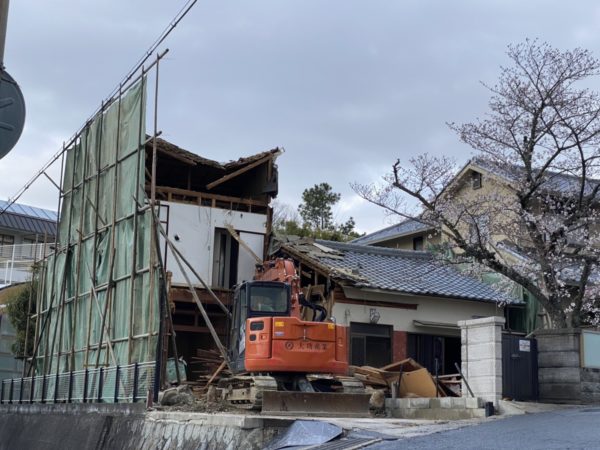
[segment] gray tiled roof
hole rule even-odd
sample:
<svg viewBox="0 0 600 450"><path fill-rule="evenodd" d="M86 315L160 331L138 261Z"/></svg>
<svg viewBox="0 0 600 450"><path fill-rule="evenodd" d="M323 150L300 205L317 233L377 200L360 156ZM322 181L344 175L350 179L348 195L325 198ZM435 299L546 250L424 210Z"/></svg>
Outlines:
<svg viewBox="0 0 600 450"><path fill-rule="evenodd" d="M355 239L350 242L357 244L370 244L392 239L409 234L428 230L433 228L430 226L422 223L416 220L410 219L406 219L399 223Z"/></svg>
<svg viewBox="0 0 600 450"><path fill-rule="evenodd" d="M542 187L547 190L564 194L578 194L581 186L581 178L567 173L561 173L547 170ZM499 165L485 158L474 158L470 163L505 179L510 182L519 182L525 175L524 168L517 165ZM600 180L587 178L585 185L585 195L590 194L593 189L600 183Z"/></svg>
<svg viewBox="0 0 600 450"><path fill-rule="evenodd" d="M55 236L56 232L56 213L52 211L21 204L15 203L7 207L8 202L0 200L0 229L5 229L27 233L44 235L45 234L49 237Z"/></svg>
<svg viewBox="0 0 600 450"><path fill-rule="evenodd" d="M309 241L303 240L281 244L283 249L291 250L328 268L334 278L346 280L354 286L372 288L418 295L435 296L491 302L521 303L521 301L500 293L491 287L471 277L461 273L451 266L436 259L431 253L425 252L400 250L355 244L316 240L318 247Z"/></svg>

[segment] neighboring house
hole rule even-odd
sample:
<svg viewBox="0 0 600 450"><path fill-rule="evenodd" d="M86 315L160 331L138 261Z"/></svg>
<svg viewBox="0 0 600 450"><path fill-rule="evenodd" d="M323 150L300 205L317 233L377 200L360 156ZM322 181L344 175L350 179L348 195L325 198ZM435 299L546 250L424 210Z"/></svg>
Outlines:
<svg viewBox="0 0 600 450"><path fill-rule="evenodd" d="M456 373L455 363L461 363L461 350L460 330L457 325L458 320L503 315L505 309L518 305L520 301L499 293L485 284L435 260L431 253L383 248L373 246L317 240L299 239L280 242L275 246L277 255L294 258L298 268L302 286L313 301L320 301L337 323L349 327L348 338L351 364L360 365L380 366L411 356L434 372L434 357L439 356L439 373Z"/></svg>
<svg viewBox="0 0 600 450"><path fill-rule="evenodd" d="M476 158L469 161L457 174L445 189L445 193L451 193L454 202L476 203L478 198L494 198L501 199L508 204L515 195L514 185L520 177L521 170L518 166L496 167L482 159ZM533 260L526 255L530 244L525 233L513 232L508 235L503 233L503 224L508 228L513 221L509 208L498 208L502 211L492 217L483 213L473 219L472 227L476 226L484 234L500 257L510 264L534 264ZM353 242L379 246L410 249L412 243L419 242L427 236L433 236L432 244L438 243L447 237L433 231L430 227L415 220L407 219L395 225L359 238ZM513 294L523 299L527 306L520 314L517 309L512 316L507 318L507 326L512 329L530 332L536 328L547 324L548 317L540 310L538 302L525 290L515 284ZM557 197L571 197L577 190L580 180L570 175L550 172L542 186L550 195ZM500 276L494 273L486 273L482 279L491 284L498 283ZM585 190L592 190L600 181L589 179ZM474 231L464 229L465 235L469 236ZM574 247L579 243L573 241ZM412 249L419 247L413 244ZM598 229L590 231L598 233Z"/></svg>
<svg viewBox="0 0 600 450"><path fill-rule="evenodd" d="M44 258L50 251L48 243L54 243L56 232L56 226L57 216L56 212L45 209L17 203L10 204L6 201L0 200L0 286L18 282L26 281L30 276L30 269L33 262Z"/></svg>
<svg viewBox="0 0 600 450"><path fill-rule="evenodd" d="M440 240L440 234L431 226L413 219L405 219L399 223L367 235L357 238L350 242L357 244L370 245L408 250L426 250L428 246L437 244Z"/></svg>

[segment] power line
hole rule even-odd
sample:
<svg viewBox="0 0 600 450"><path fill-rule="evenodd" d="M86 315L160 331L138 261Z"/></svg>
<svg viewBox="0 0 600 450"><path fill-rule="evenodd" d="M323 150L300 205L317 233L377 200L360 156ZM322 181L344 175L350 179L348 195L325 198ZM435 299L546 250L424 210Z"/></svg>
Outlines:
<svg viewBox="0 0 600 450"><path fill-rule="evenodd" d="M63 148L59 151L22 187L17 192L14 196L8 199L7 203L0 211L0 216L17 201L37 179L45 173L61 156L77 138L89 123L107 104L111 103L119 92L123 85L125 85L154 53L158 47L169 35L199 0L188 0L169 23L157 38L144 53L111 92L108 96L85 122Z"/></svg>

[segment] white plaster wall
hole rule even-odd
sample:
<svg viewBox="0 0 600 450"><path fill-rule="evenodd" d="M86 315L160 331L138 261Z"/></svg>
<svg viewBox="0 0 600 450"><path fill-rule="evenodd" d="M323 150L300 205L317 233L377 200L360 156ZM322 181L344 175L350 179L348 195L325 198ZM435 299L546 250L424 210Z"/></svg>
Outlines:
<svg viewBox="0 0 600 450"><path fill-rule="evenodd" d="M238 283L246 280L250 280L253 278L255 271L256 260L247 250L240 246L239 249L238 268L237 279ZM250 233L240 232L240 238L252 249L255 254L261 258L263 258L263 253L264 235Z"/></svg>
<svg viewBox="0 0 600 450"><path fill-rule="evenodd" d="M439 335L459 336L460 330L447 330L439 328L431 328L415 326L413 320L419 320L457 325L458 321L472 319L476 317L487 317L497 315L502 315L502 309L493 304L481 302L445 299L430 297L395 296L398 302L418 305L416 310L374 306L365 301L363 305L350 304L338 302L333 306L333 315L339 324L348 325L352 322L363 322L368 323L370 308L375 308L380 314L379 324L392 325L394 330L418 333L431 333Z"/></svg>
<svg viewBox="0 0 600 450"><path fill-rule="evenodd" d="M239 232L247 232L261 234L260 239L251 237L251 247L262 257L262 244L266 230L267 216L262 214L234 211L195 205L171 202L160 202L164 205L168 205L168 234L169 238L200 275L208 284L212 285L212 270L214 235L214 228L225 228L228 223ZM164 239L161 238L161 249L166 255L166 269L173 273L172 283L186 284L185 279L171 252L165 249ZM244 250L240 248L240 263L237 271L245 277L250 270L254 274L254 259L248 267L248 256ZM166 208L161 208L161 220L166 219ZM190 278L194 284L200 284L190 273Z"/></svg>

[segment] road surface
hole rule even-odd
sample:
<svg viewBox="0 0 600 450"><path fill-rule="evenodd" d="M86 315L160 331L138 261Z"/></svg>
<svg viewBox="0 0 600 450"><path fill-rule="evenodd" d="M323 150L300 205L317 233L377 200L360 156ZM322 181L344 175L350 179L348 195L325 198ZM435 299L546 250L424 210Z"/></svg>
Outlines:
<svg viewBox="0 0 600 450"><path fill-rule="evenodd" d="M585 407L587 408L566 409L549 412L514 416L504 419L499 418L477 425L417 437L386 441L366 447L370 450L415 449L458 449L462 450L477 449L508 449L515 450L544 449L600 449L600 407Z"/></svg>

